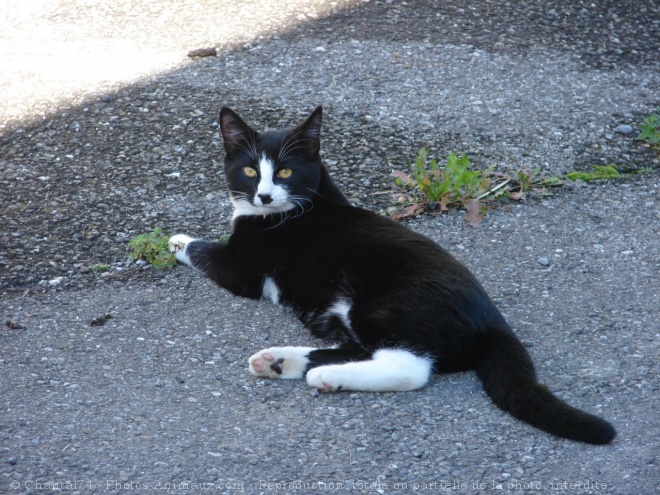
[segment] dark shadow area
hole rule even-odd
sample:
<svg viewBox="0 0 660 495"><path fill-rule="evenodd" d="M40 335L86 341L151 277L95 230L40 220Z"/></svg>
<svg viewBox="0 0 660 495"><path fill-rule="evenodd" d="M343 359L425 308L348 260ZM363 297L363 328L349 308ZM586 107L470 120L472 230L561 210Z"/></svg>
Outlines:
<svg viewBox="0 0 660 495"><path fill-rule="evenodd" d="M601 68L655 66L660 48L660 4L653 2L639 2L628 0L583 1L541 0L508 1L503 0L413 0L404 5L398 2L369 2L330 18L323 19L306 28L306 33L313 33L325 39L348 39L352 38L404 42L425 42L439 44L468 44L484 50L522 53L540 49L557 51L568 54L590 67Z"/></svg>

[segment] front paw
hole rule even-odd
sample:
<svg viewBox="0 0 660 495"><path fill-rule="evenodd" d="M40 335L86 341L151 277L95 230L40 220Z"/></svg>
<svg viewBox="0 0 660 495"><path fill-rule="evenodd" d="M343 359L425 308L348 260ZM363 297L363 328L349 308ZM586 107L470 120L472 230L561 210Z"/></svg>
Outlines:
<svg viewBox="0 0 660 495"><path fill-rule="evenodd" d="M178 261L187 265L191 265L190 260L186 252L188 246L194 239L184 234L176 234L170 238L168 242L170 251L175 257Z"/></svg>

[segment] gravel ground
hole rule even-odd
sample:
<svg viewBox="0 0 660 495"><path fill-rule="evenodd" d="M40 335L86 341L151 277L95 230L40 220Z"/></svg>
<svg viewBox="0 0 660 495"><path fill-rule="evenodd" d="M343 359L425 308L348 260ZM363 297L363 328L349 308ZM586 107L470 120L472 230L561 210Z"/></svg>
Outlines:
<svg viewBox="0 0 660 495"><path fill-rule="evenodd" d="M0 14L0 191L0 281L1 339L0 493L196 493L212 490L218 493L491 493L650 494L658 489L658 312L659 159L634 139L644 117L660 106L660 9L652 2L453 1L381 2L285 1L163 3L129 0L108 3L32 0ZM559 440L519 423L490 404L472 373L436 377L426 389L415 393L314 395L302 383L257 381L246 372L246 358L262 346L316 344L289 314L267 304L234 298L182 267L163 272L129 262L127 240L154 227L214 238L228 231L231 211L221 172L222 148L215 117L221 105L230 105L256 127L276 127L297 122L320 102L325 106L323 147L326 164L354 203L382 212L393 197L391 169L405 169L420 147L428 146L438 158L465 151L476 165L504 172L540 165L548 177L612 162L627 170L651 170L619 181L569 188L490 211L479 229L468 228L461 213L422 216L408 223L447 247L478 275L530 349L542 378L560 397L612 420L620 435L610 447L592 447ZM218 57L188 59L188 50L217 46ZM105 274L92 269L101 263L112 266Z"/></svg>

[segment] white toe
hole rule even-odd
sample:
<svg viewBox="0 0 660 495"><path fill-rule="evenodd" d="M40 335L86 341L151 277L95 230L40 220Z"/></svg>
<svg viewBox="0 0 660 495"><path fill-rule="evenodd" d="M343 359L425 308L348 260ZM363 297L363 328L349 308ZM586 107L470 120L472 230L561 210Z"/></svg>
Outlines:
<svg viewBox="0 0 660 495"><path fill-rule="evenodd" d="M191 265L190 260L186 253L186 249L189 243L196 240L184 234L178 234L171 237L168 242L170 250L175 256L178 261L187 265Z"/></svg>

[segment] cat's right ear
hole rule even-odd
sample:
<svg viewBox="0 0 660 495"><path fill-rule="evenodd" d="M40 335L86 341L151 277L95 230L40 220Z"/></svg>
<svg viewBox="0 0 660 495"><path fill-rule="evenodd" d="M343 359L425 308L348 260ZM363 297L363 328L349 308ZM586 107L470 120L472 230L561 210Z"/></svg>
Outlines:
<svg viewBox="0 0 660 495"><path fill-rule="evenodd" d="M251 149L250 144L254 138L255 132L233 111L227 107L223 107L220 112L219 117L219 122L223 138L225 151L228 153L241 149Z"/></svg>

